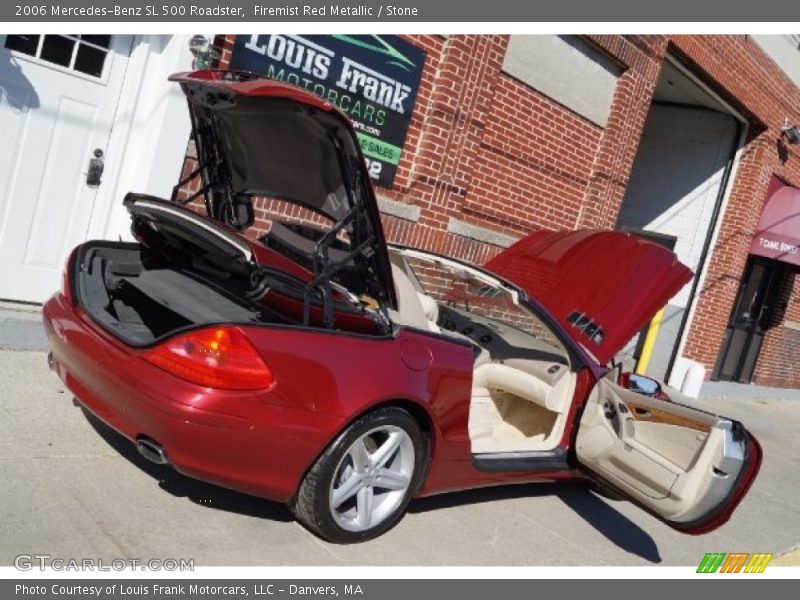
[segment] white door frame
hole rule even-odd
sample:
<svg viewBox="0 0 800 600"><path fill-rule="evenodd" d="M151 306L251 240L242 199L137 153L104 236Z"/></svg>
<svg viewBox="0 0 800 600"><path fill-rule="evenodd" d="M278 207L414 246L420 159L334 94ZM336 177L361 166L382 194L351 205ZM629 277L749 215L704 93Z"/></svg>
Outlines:
<svg viewBox="0 0 800 600"><path fill-rule="evenodd" d="M101 184L97 189L84 233L86 239L130 239L129 217L121 203L126 191L136 191L169 197L170 192L179 179L191 128L185 99L178 86L166 80L170 74L191 69L192 57L188 49L189 35L130 35L132 47L126 61L125 70L118 96L112 99L115 109L104 150L105 168Z"/></svg>
<svg viewBox="0 0 800 600"><path fill-rule="evenodd" d="M102 183L87 181L90 157L104 158L115 126L134 36L130 35L113 35L98 47L92 41L71 37L71 50L62 36L36 35L28 42L36 42L36 47L17 50L5 46L11 34L2 34L0 38L3 49L3 76L10 89L22 89L33 100L22 109L15 108L13 98L4 104L3 125L8 127L3 162L1 245L4 253L1 269L6 280L2 288L3 297L16 300L40 302L57 289L64 260L74 246L86 239L93 212L100 199ZM93 46L102 58L95 73L83 73L79 64L82 50ZM46 56L47 41L59 41L63 43L57 56Z"/></svg>

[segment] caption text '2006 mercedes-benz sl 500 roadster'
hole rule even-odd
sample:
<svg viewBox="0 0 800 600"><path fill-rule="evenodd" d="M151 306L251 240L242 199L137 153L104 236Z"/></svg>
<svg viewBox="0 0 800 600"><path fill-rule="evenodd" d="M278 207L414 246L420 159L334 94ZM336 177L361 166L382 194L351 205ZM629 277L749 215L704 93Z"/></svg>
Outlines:
<svg viewBox="0 0 800 600"><path fill-rule="evenodd" d="M375 538L395 525L414 497L490 485L575 478L592 480L681 531L702 534L726 522L758 473L762 453L756 439L738 422L686 406L677 392L642 376L621 372L613 357L693 275L669 250L628 233L607 231L534 232L480 267L432 253L385 243L375 196L356 135L347 118L330 104L302 90L247 73L207 70L172 76L188 98L198 163L199 192L179 202L130 193L125 199L136 242L90 241L77 247L67 262L62 287L43 307L53 368L86 409L137 445L142 455L188 476L289 505L296 518L319 536L338 543ZM254 225L256 196L283 202L314 219L274 218L267 233L259 238L243 233ZM205 200L205 214L188 207L192 199Z"/></svg>

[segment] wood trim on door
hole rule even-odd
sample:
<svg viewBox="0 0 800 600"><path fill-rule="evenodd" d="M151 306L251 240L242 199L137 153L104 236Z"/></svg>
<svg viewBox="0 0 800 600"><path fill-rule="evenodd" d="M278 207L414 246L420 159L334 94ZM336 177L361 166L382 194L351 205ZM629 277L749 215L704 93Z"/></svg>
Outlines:
<svg viewBox="0 0 800 600"><path fill-rule="evenodd" d="M625 402L625 406L629 409L631 418L636 421L673 425L687 428L706 433L711 432L711 425L685 416L672 413L643 404L638 404L634 402Z"/></svg>

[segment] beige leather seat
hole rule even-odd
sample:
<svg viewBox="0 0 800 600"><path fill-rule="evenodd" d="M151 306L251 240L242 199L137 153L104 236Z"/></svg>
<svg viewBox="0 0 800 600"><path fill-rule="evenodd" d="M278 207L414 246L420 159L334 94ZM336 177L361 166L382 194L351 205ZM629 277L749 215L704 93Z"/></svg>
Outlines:
<svg viewBox="0 0 800 600"><path fill-rule="evenodd" d="M472 453L499 453L550 449L556 445L563 429L570 400L572 385L572 375L566 372L552 385L533 375L517 368L499 363L489 363L475 367L468 427Z"/></svg>
<svg viewBox="0 0 800 600"><path fill-rule="evenodd" d="M485 388L496 391L509 393L535 404L552 412L561 412L561 399L558 394L554 394L554 388L535 376L510 366L496 363L487 363L474 370L473 388Z"/></svg>
<svg viewBox="0 0 800 600"><path fill-rule="evenodd" d="M438 316L438 306L435 300L417 289L408 273L402 257L395 255L390 255L391 265L398 305L397 311L390 311L390 316L396 323L439 333L440 329L436 323Z"/></svg>
<svg viewBox="0 0 800 600"><path fill-rule="evenodd" d="M429 323L436 324L439 318L439 306L435 299L428 295L418 290L416 291L417 297L422 307L424 313ZM437 325L437 330L439 329Z"/></svg>
<svg viewBox="0 0 800 600"><path fill-rule="evenodd" d="M398 301L398 311L388 311L393 321L399 324L410 326L464 340L476 347L474 342L466 336L458 332L441 329L437 324L439 316L439 306L435 299L419 290L412 280L407 271L408 267L402 256L390 254L391 267ZM482 347L475 358L474 367L491 362L490 353Z"/></svg>

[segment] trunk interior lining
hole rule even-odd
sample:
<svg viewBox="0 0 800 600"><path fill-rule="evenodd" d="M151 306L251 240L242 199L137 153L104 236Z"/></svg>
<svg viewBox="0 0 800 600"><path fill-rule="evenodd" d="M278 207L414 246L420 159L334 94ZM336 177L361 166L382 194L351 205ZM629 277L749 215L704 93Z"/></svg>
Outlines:
<svg viewBox="0 0 800 600"><path fill-rule="evenodd" d="M286 319L266 308L246 299L250 283L234 276L222 277L211 275L208 271L169 263L140 244L130 243L89 244L79 258L78 297L85 309L103 326L132 346L148 346L164 336L182 328L222 322L231 323L287 323Z"/></svg>

